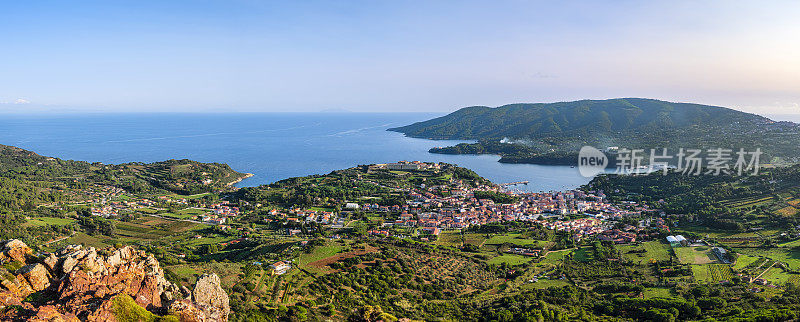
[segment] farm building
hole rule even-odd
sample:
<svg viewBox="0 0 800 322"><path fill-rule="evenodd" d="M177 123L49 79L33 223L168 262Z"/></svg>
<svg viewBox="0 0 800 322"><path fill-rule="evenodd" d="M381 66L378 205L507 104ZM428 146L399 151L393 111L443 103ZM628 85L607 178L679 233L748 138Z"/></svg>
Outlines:
<svg viewBox="0 0 800 322"><path fill-rule="evenodd" d="M685 246L689 244L688 240L686 240L682 235L679 235L675 236L667 236L666 238L672 247L676 247Z"/></svg>
<svg viewBox="0 0 800 322"><path fill-rule="evenodd" d="M269 266L273 269L273 273L276 275L281 275L287 272L291 267L287 262L283 261L279 261Z"/></svg>
<svg viewBox="0 0 800 322"><path fill-rule="evenodd" d="M712 251L720 261L726 264L729 264L730 262L727 257L727 253L726 250L720 247L714 247L713 246Z"/></svg>

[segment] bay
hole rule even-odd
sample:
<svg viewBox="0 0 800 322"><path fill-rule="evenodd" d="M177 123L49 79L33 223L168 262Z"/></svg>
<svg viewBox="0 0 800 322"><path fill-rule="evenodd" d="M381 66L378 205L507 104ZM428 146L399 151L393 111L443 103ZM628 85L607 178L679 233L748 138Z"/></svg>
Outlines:
<svg viewBox="0 0 800 322"><path fill-rule="evenodd" d="M572 189L588 182L576 169L565 166L551 166L499 163L494 155L444 155L427 153L431 147L451 145L466 141L443 140L439 141L411 138L386 129L429 119L441 115L426 113L267 113L189 114L157 113L153 114L76 114L54 115L0 115L0 144L17 146L46 156L103 163L150 162L172 159L189 159L205 162L227 163L237 171L251 173L255 176L241 182L237 186L256 186L292 177L327 173L331 171L361 164L384 163L411 160L454 163L473 170L496 183L530 181L528 185L515 186L511 189L523 191L546 191Z"/></svg>

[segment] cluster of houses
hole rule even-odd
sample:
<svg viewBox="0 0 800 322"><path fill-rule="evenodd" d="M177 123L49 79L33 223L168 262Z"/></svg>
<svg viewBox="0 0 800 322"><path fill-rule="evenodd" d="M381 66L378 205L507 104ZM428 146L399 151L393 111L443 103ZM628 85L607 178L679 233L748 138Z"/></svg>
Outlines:
<svg viewBox="0 0 800 322"><path fill-rule="evenodd" d="M474 182L451 179L448 183L435 185L421 184L413 188L386 187L407 195L406 204L387 206L367 203L363 204L348 202L343 204L344 210L387 214L384 218L397 214L396 218L383 221L380 228L370 232L371 235L387 235L391 227L420 229L425 236L434 238L443 230L461 230L472 226L511 221L524 221L541 223L547 228L572 232L577 239L594 236L617 243L627 243L636 241L636 233L627 229L615 230L604 221L657 211L634 202L615 204L606 201L606 195L601 191L571 190L567 191L513 194L515 202L509 203L498 203L490 199L476 197L488 193L509 193L501 187L493 184L478 185ZM282 220L298 222L317 222L335 228L343 228L344 218L339 218L335 212L317 211L297 209L281 210L272 210L270 214ZM412 170L440 169L442 165L435 163L401 161L397 163L371 165L369 169ZM666 227L666 223L662 220L656 224ZM563 220L568 216L574 219ZM275 219L264 219L269 222Z"/></svg>
<svg viewBox="0 0 800 322"><path fill-rule="evenodd" d="M285 211L274 209L269 211L268 214L274 217L282 218L289 222L293 222L297 223L304 222L309 223L313 222L325 225L344 225L344 219L332 211L306 210L299 208L292 208ZM263 220L266 222L271 222L271 219L268 218Z"/></svg>
<svg viewBox="0 0 800 322"><path fill-rule="evenodd" d="M510 221L526 221L540 223L549 229L569 231L578 239L596 235L604 239L618 243L627 243L636 241L636 232L614 230L603 222L608 219L618 219L628 216L655 211L637 203L627 203L621 206L605 201L606 197L602 191L589 191L574 190L557 192L525 193L514 194L516 201L509 204L497 203L490 199L475 198L477 191L487 191L495 193L507 193L501 188L492 184L474 186L474 183L468 184L460 180L452 180L446 185L419 185L419 187L398 189L408 196L407 202L401 205L383 206L376 204L367 204L346 203L344 209L375 213L400 214L393 220L385 220L379 228L369 233L373 235L387 235L390 227L411 228L421 228L422 232L428 239L435 238L443 230L453 229L458 230L473 226ZM332 212L295 209L283 211L275 209L269 213L274 216L281 217L285 220L299 222L315 222L341 228L345 218L338 218L336 213ZM416 162L400 162L399 165L419 167L432 167L439 164ZM567 220L557 220L566 216L583 216L582 218ZM385 168L386 164L376 166Z"/></svg>
<svg viewBox="0 0 800 322"><path fill-rule="evenodd" d="M218 225L222 225L226 223L229 218L238 216L240 212L239 208L234 206L229 206L229 201L222 201L218 203L208 205L208 208L196 208L198 209L207 211L206 213L199 215L191 216L191 220L198 220L207 223Z"/></svg>
<svg viewBox="0 0 800 322"><path fill-rule="evenodd" d="M388 170L411 171L432 170L437 170L441 169L441 165L437 163L433 163L417 161L401 161L396 163L381 164L377 164L370 166L369 170L385 169Z"/></svg>
<svg viewBox="0 0 800 322"><path fill-rule="evenodd" d="M637 233L630 231L625 231L617 229L613 229L611 230L606 230L597 235L597 238L602 241L608 241L613 242L617 244L622 244L631 243L636 241ZM628 228L630 230L632 229Z"/></svg>
<svg viewBox="0 0 800 322"><path fill-rule="evenodd" d="M92 215L96 216L100 216L106 218L114 216L117 216L118 214L116 207L105 205L106 206L92 207L91 210Z"/></svg>

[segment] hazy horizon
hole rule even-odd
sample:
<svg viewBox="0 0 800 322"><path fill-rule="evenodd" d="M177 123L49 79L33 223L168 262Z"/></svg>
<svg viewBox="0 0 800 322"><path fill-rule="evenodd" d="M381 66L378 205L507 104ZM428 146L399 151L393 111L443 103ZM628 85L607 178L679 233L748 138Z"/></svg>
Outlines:
<svg viewBox="0 0 800 322"><path fill-rule="evenodd" d="M800 42L792 40L800 31L795 19L800 10L799 2L718 1L578 2L567 3L506 1L498 2L319 2L287 3L244 1L170 1L37 3L19 2L0 4L0 34L5 44L0 56L0 113L164 112L312 112L342 109L354 112L412 112L449 113L461 107L633 97L722 106L757 114L800 114Z"/></svg>

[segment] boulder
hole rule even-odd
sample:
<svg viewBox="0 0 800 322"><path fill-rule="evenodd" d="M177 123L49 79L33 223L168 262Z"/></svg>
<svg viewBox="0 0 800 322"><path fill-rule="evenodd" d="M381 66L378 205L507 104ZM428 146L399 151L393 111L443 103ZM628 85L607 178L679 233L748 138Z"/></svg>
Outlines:
<svg viewBox="0 0 800 322"><path fill-rule="evenodd" d="M44 265L37 263L36 264L26 265L18 271L24 276L31 286L34 291L40 291L45 289L51 285L48 272Z"/></svg>
<svg viewBox="0 0 800 322"><path fill-rule="evenodd" d="M35 316L28 321L41 322L79 322L80 320L75 315L69 314L63 314L58 311L55 306L51 305L46 305L39 308L38 309Z"/></svg>
<svg viewBox="0 0 800 322"><path fill-rule="evenodd" d="M63 274L69 274L75 267L78 263L78 259L75 257L71 256L64 258L62 265L62 270Z"/></svg>
<svg viewBox="0 0 800 322"><path fill-rule="evenodd" d="M17 239L13 239L5 243L3 250L2 255L0 255L0 259L6 258L12 260L21 262L25 262L27 257L32 254L32 249L28 247L25 243Z"/></svg>
<svg viewBox="0 0 800 322"><path fill-rule="evenodd" d="M56 267L57 266L59 261L58 257L54 254L50 253L43 261L47 267L50 271L55 271Z"/></svg>
<svg viewBox="0 0 800 322"><path fill-rule="evenodd" d="M229 298L226 292L221 288L219 277L215 274L204 274L198 280L192 293L192 299L194 303L206 313L207 318L213 321L227 321L227 317L230 312Z"/></svg>
<svg viewBox="0 0 800 322"><path fill-rule="evenodd" d="M189 300L175 300L169 307L169 313L178 317L180 321L185 322L204 322L209 321L206 316L205 312L196 306ZM224 319L227 320L227 317Z"/></svg>

